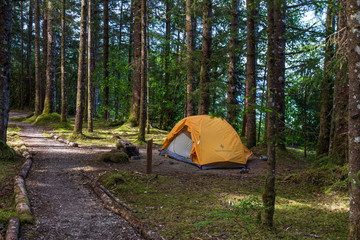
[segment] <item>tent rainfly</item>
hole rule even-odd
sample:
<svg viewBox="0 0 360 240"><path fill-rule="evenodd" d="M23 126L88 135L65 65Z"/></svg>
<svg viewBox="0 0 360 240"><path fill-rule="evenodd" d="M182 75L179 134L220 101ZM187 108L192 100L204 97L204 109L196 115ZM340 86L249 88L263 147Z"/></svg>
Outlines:
<svg viewBox="0 0 360 240"><path fill-rule="evenodd" d="M197 116L190 116L179 121L173 128L167 137L164 141L160 154L164 156L173 158L182 161L196 165L202 169L221 168L245 168L247 161L252 152L243 145L239 136L232 126L226 121L222 119L205 115L199 115Z"/></svg>

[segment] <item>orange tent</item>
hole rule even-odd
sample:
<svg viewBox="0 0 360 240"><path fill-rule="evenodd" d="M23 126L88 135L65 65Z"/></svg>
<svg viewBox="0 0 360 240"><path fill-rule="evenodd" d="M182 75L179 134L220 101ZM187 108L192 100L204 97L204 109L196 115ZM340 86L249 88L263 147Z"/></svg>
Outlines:
<svg viewBox="0 0 360 240"><path fill-rule="evenodd" d="M205 115L186 117L178 122L171 131L165 140L161 151L161 155L174 158L183 161L195 164L203 169L214 168L238 168L245 167L248 157L253 153L243 145L238 134L228 122L222 119Z"/></svg>

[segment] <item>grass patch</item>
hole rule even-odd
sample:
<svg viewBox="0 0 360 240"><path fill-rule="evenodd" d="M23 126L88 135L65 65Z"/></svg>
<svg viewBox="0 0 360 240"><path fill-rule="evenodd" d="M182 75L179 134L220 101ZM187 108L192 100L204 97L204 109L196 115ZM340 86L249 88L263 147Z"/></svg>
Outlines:
<svg viewBox="0 0 360 240"><path fill-rule="evenodd" d="M121 164L128 163L129 163L129 158L127 154L123 152L111 152L107 153L103 153L99 158L100 161L106 162L123 163Z"/></svg>
<svg viewBox="0 0 360 240"><path fill-rule="evenodd" d="M271 231L265 230L259 225L258 217L261 206L257 205L261 196L262 189L258 187L263 184L263 179L259 177L244 180L234 177L225 177L206 175L180 175L174 174L170 176L149 175L125 172L116 172L107 174L101 177L100 181L120 198L138 210L137 217L154 229L169 239L287 239L302 239L313 236L317 236L322 239L346 239L347 235L348 215L348 200L344 194L334 192L330 195L323 192L312 192L309 188L310 184L303 185L292 182L285 183L281 181L277 184L277 198L275 216L275 229Z"/></svg>

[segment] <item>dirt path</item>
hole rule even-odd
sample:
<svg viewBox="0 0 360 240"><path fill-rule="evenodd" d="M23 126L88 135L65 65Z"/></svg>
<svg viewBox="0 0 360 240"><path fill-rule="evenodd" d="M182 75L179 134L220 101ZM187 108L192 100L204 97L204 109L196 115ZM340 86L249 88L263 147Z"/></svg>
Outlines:
<svg viewBox="0 0 360 240"><path fill-rule="evenodd" d="M22 128L20 136L34 155L34 163L30 173L26 181L28 192L34 216L36 220L35 225L27 225L22 228L21 235L21 239L106 239L143 239L125 220L105 209L95 194L85 185L85 181L80 174L80 170L88 165L89 161L93 160L101 149L77 148L70 147L50 139L43 136L41 129L29 124L21 123L14 123Z"/></svg>

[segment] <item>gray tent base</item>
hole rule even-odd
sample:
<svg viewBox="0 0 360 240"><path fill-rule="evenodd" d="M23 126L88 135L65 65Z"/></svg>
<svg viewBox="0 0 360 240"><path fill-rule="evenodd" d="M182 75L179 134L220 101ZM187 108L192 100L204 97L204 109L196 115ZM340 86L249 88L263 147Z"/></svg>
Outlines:
<svg viewBox="0 0 360 240"><path fill-rule="evenodd" d="M203 165L199 165L191 161L191 159L177 154L167 149L163 149L160 153L161 156L163 156L167 155L171 158L177 160L196 166L203 170L216 169L240 169L247 168L247 165L229 162L214 163L210 164Z"/></svg>

